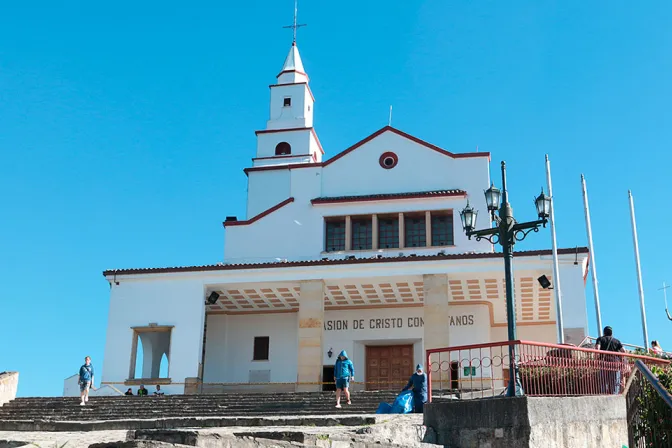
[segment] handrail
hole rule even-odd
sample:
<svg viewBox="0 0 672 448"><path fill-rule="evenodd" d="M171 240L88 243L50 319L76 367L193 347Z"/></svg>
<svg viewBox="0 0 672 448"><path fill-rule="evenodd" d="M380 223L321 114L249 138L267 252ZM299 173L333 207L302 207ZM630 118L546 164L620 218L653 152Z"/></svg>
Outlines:
<svg viewBox="0 0 672 448"><path fill-rule="evenodd" d="M623 347L630 348L634 350L640 349L638 350L648 351L645 347L633 344L625 343L624 344L621 340ZM593 345L597 342L597 338L590 336L586 336L582 342L583 345L586 342L590 342L592 346Z"/></svg>
<svg viewBox="0 0 672 448"><path fill-rule="evenodd" d="M659 380L641 360L637 360L635 363L636 368L641 372L644 377L668 406L668 407L672 408L672 395L661 385Z"/></svg>
<svg viewBox="0 0 672 448"><path fill-rule="evenodd" d="M593 353L604 354L605 352L599 350L573 346L565 344L565 345L523 340L516 340L512 341L504 341L448 347L429 349L425 350L427 358L430 354L452 351L468 350L517 345L522 345L542 347L554 349L570 350L588 353ZM648 356L630 353L614 352L609 352L609 354L617 357L641 359L652 361L662 364L671 364L670 360Z"/></svg>
<svg viewBox="0 0 672 448"><path fill-rule="evenodd" d="M651 353L652 349L647 349L641 346L625 343L621 343L626 349L629 348L636 350L641 350L648 353ZM578 346L581 347L588 342L592 346L594 346L597 340L597 338L590 336L586 336ZM667 351L663 351L662 354L666 356L672 357L672 352Z"/></svg>

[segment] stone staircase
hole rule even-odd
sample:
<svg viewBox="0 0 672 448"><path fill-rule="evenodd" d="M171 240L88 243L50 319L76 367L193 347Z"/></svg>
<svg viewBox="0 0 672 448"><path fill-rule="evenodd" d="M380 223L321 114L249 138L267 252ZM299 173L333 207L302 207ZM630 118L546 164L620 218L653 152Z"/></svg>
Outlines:
<svg viewBox="0 0 672 448"><path fill-rule="evenodd" d="M326 416L340 417L374 414L380 402L393 402L398 392L387 391L383 392L360 392L352 394L352 405L342 404L342 409L335 409L335 396L333 392L297 393L235 393L212 395L187 395L91 397L86 406L80 406L80 398L66 397L38 398L18 398L0 407L0 430L26 430L39 427L43 430L61 430L74 426L66 423L76 423L80 428L97 429L132 429L165 427L246 425L245 417L263 417L270 418L288 416L299 418ZM223 419L233 420L228 424Z"/></svg>

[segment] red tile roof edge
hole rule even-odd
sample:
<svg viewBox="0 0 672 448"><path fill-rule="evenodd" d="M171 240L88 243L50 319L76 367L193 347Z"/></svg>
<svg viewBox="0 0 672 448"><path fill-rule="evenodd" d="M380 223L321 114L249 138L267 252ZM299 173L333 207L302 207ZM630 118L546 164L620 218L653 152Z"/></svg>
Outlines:
<svg viewBox="0 0 672 448"><path fill-rule="evenodd" d="M247 225L251 224L268 215L290 203L295 201L293 196L287 199L266 210L247 220L235 221L225 221L222 223L224 227L239 226Z"/></svg>
<svg viewBox="0 0 672 448"><path fill-rule="evenodd" d="M402 256L377 258L373 257L349 259L275 262L232 264L223 264L194 266L126 269L108 270L103 272L103 276L118 275L158 274L165 273L194 272L222 271L250 269L259 269L283 267L296 267L342 265L380 263L389 263L413 261L427 261L473 259L502 258L502 252L487 253L441 254L432 255ZM550 255L553 253L549 248L545 250L536 250L515 252L514 256L525 256L523 257ZM558 255L579 254L590 253L587 247L570 248L558 249Z"/></svg>
<svg viewBox="0 0 672 448"><path fill-rule="evenodd" d="M463 190L455 189L450 190L441 190L421 192L401 193L374 194L358 196L319 197L311 200L312 205L313 204L352 202L387 200L420 199L438 197L453 197L466 196L467 192Z"/></svg>

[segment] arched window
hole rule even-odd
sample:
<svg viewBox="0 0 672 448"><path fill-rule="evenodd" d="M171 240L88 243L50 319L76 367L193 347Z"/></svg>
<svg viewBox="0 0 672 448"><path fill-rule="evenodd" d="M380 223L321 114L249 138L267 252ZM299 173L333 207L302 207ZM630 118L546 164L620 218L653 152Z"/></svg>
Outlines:
<svg viewBox="0 0 672 448"><path fill-rule="evenodd" d="M289 143L285 142L278 143L275 149L275 154L276 156L283 155L287 155L291 154L291 147Z"/></svg>
<svg viewBox="0 0 672 448"><path fill-rule="evenodd" d="M159 378L169 378L168 374L169 362L168 358L166 353L164 353L161 358L161 360L159 370Z"/></svg>

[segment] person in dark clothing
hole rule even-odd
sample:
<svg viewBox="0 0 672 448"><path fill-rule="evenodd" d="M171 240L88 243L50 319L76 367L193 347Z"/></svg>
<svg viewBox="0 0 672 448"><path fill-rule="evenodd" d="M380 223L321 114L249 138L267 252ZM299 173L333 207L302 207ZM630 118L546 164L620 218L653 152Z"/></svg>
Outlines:
<svg viewBox="0 0 672 448"><path fill-rule="evenodd" d="M137 395L140 396L147 396L148 394L148 390L143 386L145 385L141 385L139 389L138 390Z"/></svg>
<svg viewBox="0 0 672 448"><path fill-rule="evenodd" d="M402 392L411 389L413 393L414 413L423 413L424 409L424 405L428 399L428 395L427 384L428 386L427 376L424 372L421 364L416 365L416 372L411 376L407 385L402 390Z"/></svg>
<svg viewBox="0 0 672 448"><path fill-rule="evenodd" d="M132 396L134 395L131 388L128 388L128 389L124 395L128 396Z"/></svg>
<svg viewBox="0 0 672 448"><path fill-rule="evenodd" d="M617 394L620 392L621 380L621 368L624 361L623 357L611 355L603 355L600 359L603 366L603 372L604 384L603 391L609 393ZM595 349L600 351L617 352L625 353L622 343L617 338L613 337L613 332L612 327L608 326L604 328L602 336L596 340Z"/></svg>

